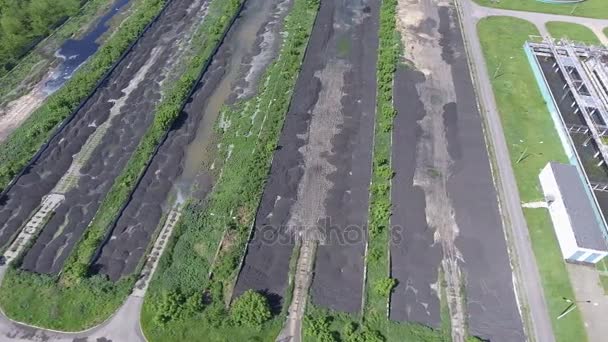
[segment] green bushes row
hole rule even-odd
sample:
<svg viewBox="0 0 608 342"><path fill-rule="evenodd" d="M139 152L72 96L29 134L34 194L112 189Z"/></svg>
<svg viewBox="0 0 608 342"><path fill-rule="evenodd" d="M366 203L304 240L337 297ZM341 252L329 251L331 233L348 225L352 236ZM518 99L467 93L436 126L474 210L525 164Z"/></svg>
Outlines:
<svg viewBox="0 0 608 342"><path fill-rule="evenodd" d="M80 242L65 264L62 276L69 283L86 277L91 259L103 240L110 226L119 213L120 209L128 199L137 184L138 180L145 170L157 147L179 115L207 61L211 58L214 50L220 42L224 33L229 28L230 18L235 16L243 0L213 1L213 10L203 22L197 36L202 38L202 42L196 42L198 51L187 64L185 71L156 108L154 119L125 168L115 182L100 206L91 224L84 234Z"/></svg>
<svg viewBox="0 0 608 342"><path fill-rule="evenodd" d="M372 183L370 193L369 226L369 237L367 263L366 305L365 312L368 318L377 318L384 319L388 297L396 283L395 279L387 278L388 270L388 241L391 211L390 186L394 173L391 167L391 139L393 123L396 112L393 106L393 81L396 68L398 62L400 45L398 33L396 33L396 12L397 0L383 0L380 11L379 43L377 69L377 92L376 125L374 143Z"/></svg>
<svg viewBox="0 0 608 342"><path fill-rule="evenodd" d="M49 97L47 101L38 109L0 145L0 190L4 189L15 175L17 175L36 153L43 144L51 137L58 125L64 120L78 107L80 103L90 95L107 72L136 39L152 19L157 16L167 0L142 0L137 6L133 13L99 51L86 62L61 89Z"/></svg>
<svg viewBox="0 0 608 342"><path fill-rule="evenodd" d="M205 203L191 203L186 207L174 233L174 238L163 255L149 289L144 306L142 325L146 335L154 340L172 341L176 339L177 332L187 330L187 336L212 336L239 340L235 334L244 334L248 337L262 333L270 339L275 339L279 327L276 318L267 322L261 332L242 325L236 333L225 305L230 301L234 280L247 244L250 230L269 170L271 160L291 98L318 6L318 0L296 0L284 24L285 38L277 59L269 66L260 82L260 88L257 96L225 108L221 116L228 124L218 128L219 142L222 148L217 151L221 175ZM161 329L153 321L160 314L158 306L153 305L166 294L177 290L188 296L196 296L204 290L207 301L202 311L188 319L176 319ZM223 238L230 244L224 244L215 259L217 249ZM210 270L213 275L208 277Z"/></svg>

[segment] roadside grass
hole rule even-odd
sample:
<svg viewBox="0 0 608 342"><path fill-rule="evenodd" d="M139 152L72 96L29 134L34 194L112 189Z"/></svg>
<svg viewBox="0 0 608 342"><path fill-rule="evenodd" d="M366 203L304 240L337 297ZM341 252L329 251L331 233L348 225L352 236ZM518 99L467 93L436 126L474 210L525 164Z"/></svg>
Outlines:
<svg viewBox="0 0 608 342"><path fill-rule="evenodd" d="M131 16L121 24L117 31L73 76L62 88L49 97L45 103L31 114L29 118L8 137L0 146L0 190L5 188L10 182L23 168L53 134L60 123L70 116L80 103L88 97L96 88L99 82L121 56L131 45L150 22L158 15L167 0L142 0Z"/></svg>
<svg viewBox="0 0 608 342"><path fill-rule="evenodd" d="M243 0L215 0L211 3L209 14L194 38L197 49L195 55L185 63L187 66L185 71L163 98L160 104L156 107L154 120L121 174L115 181L112 188L104 199L93 221L67 260L59 277L40 275L18 270L18 262L11 268L0 287L0 302L6 314L13 319L54 329L73 331L84 329L102 321L119 307L134 285L135 276L127 277L115 283L100 275L91 276L89 268L91 259L117 215L121 206L126 202L159 143L163 140L169 128L181 112L182 106L187 100L203 69L235 15ZM44 295L46 300L40 301L37 293Z"/></svg>
<svg viewBox="0 0 608 342"><path fill-rule="evenodd" d="M584 2L576 4L553 4L543 3L536 0L503 0L499 1L493 0L472 0L480 5L488 7L524 11L564 15L585 17L601 19L608 19L608 7L606 4L605 0L588 0Z"/></svg>
<svg viewBox="0 0 608 342"><path fill-rule="evenodd" d="M586 44L595 45L601 45L600 41L593 31L587 27L583 25L573 23L554 21L550 21L545 24L547 29L553 38L566 38L574 41L581 42Z"/></svg>
<svg viewBox="0 0 608 342"><path fill-rule="evenodd" d="M58 284L55 277L35 274L9 267L0 287L0 303L4 312L12 319L37 326L68 331L79 331L103 322L118 308L131 289L132 279L125 279L115 284L100 277L88 278L79 283L69 287Z"/></svg>
<svg viewBox="0 0 608 342"><path fill-rule="evenodd" d="M608 27L607 27L605 28L604 28L603 32L607 39L608 37Z"/></svg>
<svg viewBox="0 0 608 342"><path fill-rule="evenodd" d="M604 291L604 294L607 295L608 295L608 275L600 275L600 283Z"/></svg>
<svg viewBox="0 0 608 342"><path fill-rule="evenodd" d="M538 177L540 171L549 161L568 162L550 116L524 52L523 45L529 35L539 35L536 27L531 23L524 20L510 17L490 17L479 20L478 31L494 92L499 109L503 128L518 185L519 193L523 202L537 201L542 198ZM543 209L525 209L524 213L527 221L533 248L540 273L546 301L548 305L554 331L557 341L586 341L586 335L580 313L577 309L558 322L556 318L564 308L562 297L573 298L573 292L569 277L556 239L548 213Z"/></svg>
<svg viewBox="0 0 608 342"><path fill-rule="evenodd" d="M39 42L37 46L19 60L18 64L13 67L8 73L3 74L0 78L0 104L6 103L20 96L23 89L18 86L25 80L31 83L37 82L44 76L47 71L46 67L57 58L53 54L66 39L77 36L86 28L93 23L95 18L109 8L116 0L87 0L78 13L70 18L43 41ZM138 5L127 5L135 8Z"/></svg>
<svg viewBox="0 0 608 342"><path fill-rule="evenodd" d="M289 108L290 101L319 4L318 0L295 0L282 28L286 33L278 56L265 72L256 96L224 108L219 116L225 125L216 125L218 144L216 170L220 170L212 192L204 203L198 203L193 200L184 208L182 218L175 229L174 235L161 259L144 302L142 317L142 328L147 338L153 341L173 341L196 340L205 335L205 341L270 341L276 338L284 322L286 312L278 313L259 328L236 326L231 319L229 308L233 284L246 249L256 210L260 200L285 116ZM230 236L231 243L222 245L217 259L214 255L224 236ZM167 299L176 296L181 299L176 309Z"/></svg>

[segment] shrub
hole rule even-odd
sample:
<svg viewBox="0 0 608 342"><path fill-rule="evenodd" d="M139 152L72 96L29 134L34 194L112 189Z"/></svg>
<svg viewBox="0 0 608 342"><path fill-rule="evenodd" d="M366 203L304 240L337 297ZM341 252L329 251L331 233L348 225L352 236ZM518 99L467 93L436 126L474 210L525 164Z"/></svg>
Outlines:
<svg viewBox="0 0 608 342"><path fill-rule="evenodd" d="M253 328L261 328L262 324L272 317L270 309L267 299L259 293L252 290L248 290L239 297L232 306L230 313L233 322L240 326L245 326Z"/></svg>
<svg viewBox="0 0 608 342"><path fill-rule="evenodd" d="M393 278L384 278L376 280L376 281L374 285L374 291L379 295L384 297L388 297L392 291L392 290L397 284L397 280Z"/></svg>

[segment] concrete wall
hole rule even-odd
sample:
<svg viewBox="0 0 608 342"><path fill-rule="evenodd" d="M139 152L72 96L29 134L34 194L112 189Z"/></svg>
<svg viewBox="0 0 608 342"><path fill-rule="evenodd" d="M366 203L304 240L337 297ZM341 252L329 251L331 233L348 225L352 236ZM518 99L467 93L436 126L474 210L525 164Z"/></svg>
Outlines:
<svg viewBox="0 0 608 342"><path fill-rule="evenodd" d="M608 252L579 247L576 242L572 224L566 210L561 193L557 184L551 168L548 163L542 170L539 177L546 200L553 200L548 207L552 221L554 230L564 259L577 262L597 263L608 254ZM597 254L595 258L587 260L592 254Z"/></svg>
<svg viewBox="0 0 608 342"><path fill-rule="evenodd" d="M566 259L573 255L578 249L571 222L566 210L563 200L551 168L548 163L542 170L539 176L542 188L546 199L552 199L553 201L548 208L553 224L553 225L564 259Z"/></svg>

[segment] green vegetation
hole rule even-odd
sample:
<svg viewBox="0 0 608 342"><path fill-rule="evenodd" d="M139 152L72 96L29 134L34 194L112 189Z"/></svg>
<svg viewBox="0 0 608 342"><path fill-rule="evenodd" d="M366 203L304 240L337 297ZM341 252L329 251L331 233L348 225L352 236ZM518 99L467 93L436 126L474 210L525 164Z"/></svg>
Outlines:
<svg viewBox="0 0 608 342"><path fill-rule="evenodd" d="M608 38L608 27L604 28L603 32L606 37Z"/></svg>
<svg viewBox="0 0 608 342"><path fill-rule="evenodd" d="M129 277L114 283L99 275L89 276L89 265L92 256L121 206L127 199L155 149L180 113L182 107L201 72L241 4L243 0L214 0L210 6L210 13L197 33L195 40L198 51L187 63L186 70L164 97L156 109L153 123L144 136L126 167L115 181L112 188L100 207L91 225L67 261L60 278L28 273L18 270L18 264L6 274L4 282L0 287L0 303L8 315L15 319L54 329L67 330L80 330L95 324L108 317L122 302L134 284L135 277ZM173 291L165 294L158 302L158 314L154 320L159 324L165 324L175 316L186 317L198 310L197 306L200 302L177 291ZM49 294L45 301L37 300L36 293ZM21 291L13 291L16 285Z"/></svg>
<svg viewBox="0 0 608 342"><path fill-rule="evenodd" d="M399 60L400 38L396 28L396 0L383 0L380 12L379 43L377 69L377 80L376 119L374 143L372 177L368 228L369 232L367 267L366 299L365 312L366 317L376 320L386 319L387 304L390 293L395 284L390 284L389 291L377 291L377 287L383 282L388 285L389 265L388 261L389 233L391 209L390 192L391 180L394 173L391 167L391 139L393 123L396 112L393 107L393 77Z"/></svg>
<svg viewBox="0 0 608 342"><path fill-rule="evenodd" d="M387 341L446 342L451 341L450 336L442 337L437 332L429 328L415 324L400 324L386 320L383 325L375 321L370 321L366 319L361 323L361 317L351 315L344 313L335 312L315 307L310 301L307 305L306 314L303 326L303 341L308 342L316 342L320 341L335 342L341 341L348 342L370 342L374 341L382 342Z"/></svg>
<svg viewBox="0 0 608 342"><path fill-rule="evenodd" d="M70 115L85 98L96 88L97 84L112 66L136 39L146 26L160 11L166 0L142 0L132 14L120 27L117 31L97 53L85 63L63 87L55 93L18 128L9 137L5 142L0 145L0 189L3 189L20 170L27 164L43 143L47 141L56 129L57 125Z"/></svg>
<svg viewBox="0 0 608 342"><path fill-rule="evenodd" d="M77 13L81 4L81 0L0 0L0 76L4 75L8 70L12 69L22 55L40 39L50 33L52 29L60 23L64 19Z"/></svg>
<svg viewBox="0 0 608 342"><path fill-rule="evenodd" d="M374 284L374 291L378 296L382 296L383 297L388 298L391 293L393 289L397 284L397 280L393 278L381 278L383 279L378 279Z"/></svg>
<svg viewBox="0 0 608 342"><path fill-rule="evenodd" d="M534 0L502 0L498 1L494 0L472 0L477 3L484 6L505 9L556 14L576 16L604 19L608 19L608 6L606 6L605 0L588 0L584 2L576 4L552 4L544 3Z"/></svg>
<svg viewBox="0 0 608 342"><path fill-rule="evenodd" d="M50 64L56 59L54 53L66 39L77 36L80 33L87 29L90 24L95 22L94 18L105 10L115 2L112 0L88 0L82 7L79 12L71 17L43 41L39 43L28 53L18 60L18 64L13 67L10 72L0 75L0 104L8 102L20 96L25 88L20 87L24 81L30 83L38 82L46 73ZM113 32L113 26L108 30ZM138 0L135 2L140 2L144 0Z"/></svg>
<svg viewBox="0 0 608 342"><path fill-rule="evenodd" d="M492 76L500 65L500 73L491 80L501 117L504 132L507 142L522 202L535 201L542 197L538 180L539 171L550 161L568 162L557 134L522 47L528 36L539 34L534 25L524 20L508 17L491 17L480 20L478 29L489 73ZM548 213L542 209L525 209L524 213L526 217L534 252L540 272L545 296L552 320L554 332L558 341L585 341L586 337L580 314L578 309L557 322L556 318L564 308L562 297L574 298L569 278L557 242ZM518 163L516 162L524 151L528 152L528 157Z"/></svg>
<svg viewBox="0 0 608 342"><path fill-rule="evenodd" d="M119 306L131 289L132 281L125 279L115 284L111 283L99 276L83 279L80 283L70 286L64 286L58 283L55 277L40 275L27 272L11 267L7 271L0 287L0 303L4 312L13 319L33 325L69 331L77 331L100 323L112 314Z"/></svg>
<svg viewBox="0 0 608 342"><path fill-rule="evenodd" d="M217 127L218 142L220 147L216 152L216 170L221 170L221 175L205 203L191 202L183 209L183 215L175 229L174 236L161 259L145 300L142 315L142 327L149 340L156 341L174 341L195 340L205 335L207 341L275 340L282 325L285 314L276 315L257 328L252 328L246 325L235 328L234 311L228 309L232 294L232 289L249 236L255 214L268 173L270 163L289 104L318 6L318 0L296 0L285 22L283 29L287 33L278 57L267 69L262 79L257 96L224 108L221 114L222 122L228 123ZM159 308L156 304L167 293L178 292L186 298L197 297L204 293L205 303L200 310L187 317L174 317L161 327L156 324L154 317L159 317ZM215 257L219 245L219 255Z"/></svg>
<svg viewBox="0 0 608 342"><path fill-rule="evenodd" d="M547 29L551 35L555 38L566 38L575 41L581 42L592 45L600 45L601 43L597 36L593 32L592 30L587 27L583 25L573 23L552 21L546 23Z"/></svg>
<svg viewBox="0 0 608 342"><path fill-rule="evenodd" d="M262 325L271 318L272 315L270 309L267 299L262 295L252 290L248 290L239 297L233 304L230 310L231 320L238 326L243 326L260 330Z"/></svg>
<svg viewBox="0 0 608 342"><path fill-rule="evenodd" d="M600 277L600 283L602 287L604 290L604 294L607 295L608 295L608 275L605 275L601 274Z"/></svg>

